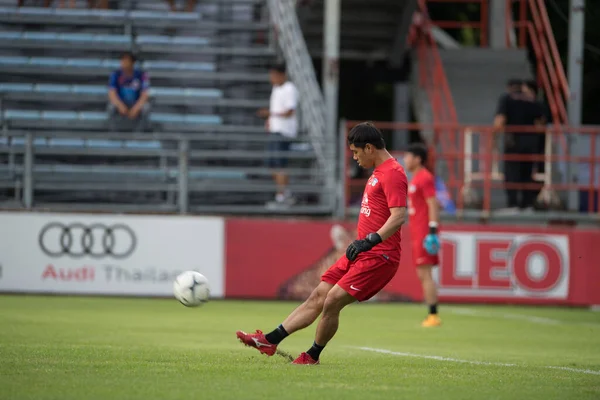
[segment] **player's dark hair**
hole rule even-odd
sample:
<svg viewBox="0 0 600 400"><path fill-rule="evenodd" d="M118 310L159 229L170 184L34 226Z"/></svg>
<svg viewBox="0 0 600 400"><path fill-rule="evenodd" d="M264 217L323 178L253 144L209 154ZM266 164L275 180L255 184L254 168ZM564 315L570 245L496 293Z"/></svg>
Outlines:
<svg viewBox="0 0 600 400"><path fill-rule="evenodd" d="M125 58L129 58L134 64L137 60L136 57L134 53L129 51L127 51L122 53L120 58L122 59Z"/></svg>
<svg viewBox="0 0 600 400"><path fill-rule="evenodd" d="M532 91L535 96L537 96L538 92L538 88L537 83L535 80L527 80L522 83L528 88L528 89Z"/></svg>
<svg viewBox="0 0 600 400"><path fill-rule="evenodd" d="M385 149L385 143L381 132L373 123L369 122L364 122L357 125L352 128L348 135L348 144L353 145L358 148L364 148L367 144L371 144L377 149Z"/></svg>
<svg viewBox="0 0 600 400"><path fill-rule="evenodd" d="M426 165L427 161L428 153L426 146L420 143L414 143L416 144L411 144L406 151L407 152L421 159L421 165Z"/></svg>
<svg viewBox="0 0 600 400"><path fill-rule="evenodd" d="M286 68L285 64L280 63L278 64L274 64L270 66L269 70L271 71L275 71L279 73L284 74L286 73Z"/></svg>

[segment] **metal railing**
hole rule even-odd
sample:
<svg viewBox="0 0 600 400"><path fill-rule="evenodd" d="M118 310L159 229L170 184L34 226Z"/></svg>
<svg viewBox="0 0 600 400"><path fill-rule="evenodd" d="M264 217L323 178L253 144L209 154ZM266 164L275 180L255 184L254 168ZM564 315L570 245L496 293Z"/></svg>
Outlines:
<svg viewBox="0 0 600 400"><path fill-rule="evenodd" d="M433 37L431 29L433 25L428 13L426 0L419 0L419 14L416 14L409 38L415 48L419 63L419 84L426 93L431 107L433 124L441 128L433 130L425 129L427 144L433 153L455 151L458 144L456 133L453 129L443 128L455 126L458 122L456 111L436 41ZM451 182L455 182L456 178L455 165L446 165L442 161L442 166L445 177Z"/></svg>
<svg viewBox="0 0 600 400"><path fill-rule="evenodd" d="M169 133L159 134L23 131L8 131L0 134L0 207L23 209L87 209L97 211L143 211L229 213L253 213L316 214L331 213L330 198L334 195L322 187L326 171L315 167L316 156L309 143L295 141L288 152L272 152L267 149L270 138L266 135ZM272 156L288 159L288 166L282 169L290 176L290 188L300 202L286 209L270 210L265 207L277 191L271 175L276 171L267 163Z"/></svg>
<svg viewBox="0 0 600 400"><path fill-rule="evenodd" d="M459 133L462 146L456 151L443 152L435 154L436 162L443 160L450 165L461 165L458 178L455 182L447 182L450 197L455 203L457 211L455 217L491 218L501 216L500 206L493 203L503 196L506 189L536 191L537 205L544 210L537 213L538 218L546 219L551 218L581 220L600 221L600 157L598 156L600 147L600 126L571 127L567 126L551 126L544 130L540 130L533 127L512 127L505 130L516 135L545 135L545 146L536 154L499 154L497 141L505 135L495 134L493 126L470 126L464 125L442 126L385 122L375 122L379 129L394 131L404 131L430 129L436 130L451 129ZM556 154L553 150L553 143L564 134L577 134L589 137L591 143L588 155L581 157L564 154ZM353 196L360 200L366 178L351 178L347 172L349 166L353 161L350 153L346 152L344 164L346 178L343 196L347 212L354 210L352 202ZM506 162L534 163L534 172L529 183L506 182L503 171ZM571 164L579 170L581 179L578 183L560 182L552 178L558 164ZM578 213L568 212L565 207L567 195L573 191L579 192L584 209ZM346 134L357 122L349 120L345 127ZM478 147L474 145L473 136L479 136Z"/></svg>

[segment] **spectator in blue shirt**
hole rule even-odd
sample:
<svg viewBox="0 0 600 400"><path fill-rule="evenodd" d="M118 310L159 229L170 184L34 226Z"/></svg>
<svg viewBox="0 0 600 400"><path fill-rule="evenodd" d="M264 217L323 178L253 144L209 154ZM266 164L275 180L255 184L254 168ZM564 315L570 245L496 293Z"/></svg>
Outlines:
<svg viewBox="0 0 600 400"><path fill-rule="evenodd" d="M149 101L149 90L150 86L148 74L139 69L135 68L135 56L131 53L127 52L122 55L121 60L121 68L113 72L110 77L109 84L109 104L108 108L109 120L109 127L111 131L123 130L132 128L136 132L142 132L146 130L148 123L150 107Z"/></svg>

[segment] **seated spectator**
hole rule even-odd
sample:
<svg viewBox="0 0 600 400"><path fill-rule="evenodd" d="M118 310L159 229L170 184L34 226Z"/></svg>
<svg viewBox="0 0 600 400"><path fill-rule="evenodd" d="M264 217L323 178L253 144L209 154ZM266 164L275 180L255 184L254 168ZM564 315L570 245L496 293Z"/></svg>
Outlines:
<svg viewBox="0 0 600 400"><path fill-rule="evenodd" d="M148 74L139 69L135 68L135 57L131 52L126 52L121 57L121 68L113 72L110 77L109 84L109 103L108 107L109 129L113 131L128 129L133 121L133 129L136 133L145 131L148 125L150 107L149 100L149 90L150 85L149 81Z"/></svg>
<svg viewBox="0 0 600 400"><path fill-rule="evenodd" d="M185 8L185 12L193 12L195 9L197 1L195 0L187 0L186 6ZM176 0L167 0L168 5L169 3L170 9L171 11L176 12L174 11L179 11L176 6Z"/></svg>

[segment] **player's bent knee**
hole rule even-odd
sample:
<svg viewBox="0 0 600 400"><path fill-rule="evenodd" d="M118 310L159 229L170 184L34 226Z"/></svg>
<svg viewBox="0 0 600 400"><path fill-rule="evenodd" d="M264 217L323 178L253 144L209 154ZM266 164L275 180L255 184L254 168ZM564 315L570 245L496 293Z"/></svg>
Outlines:
<svg viewBox="0 0 600 400"><path fill-rule="evenodd" d="M321 282L313 291L309 297L305 302L312 307L322 309L327 295L330 290L332 286L323 282Z"/></svg>
<svg viewBox="0 0 600 400"><path fill-rule="evenodd" d="M323 314L339 313L346 305L353 303L355 299L341 288L337 286L328 293L323 306Z"/></svg>

